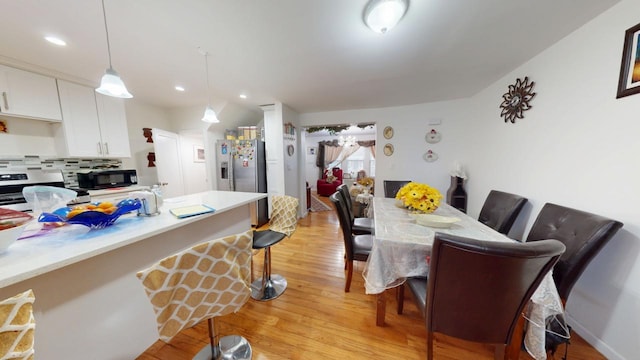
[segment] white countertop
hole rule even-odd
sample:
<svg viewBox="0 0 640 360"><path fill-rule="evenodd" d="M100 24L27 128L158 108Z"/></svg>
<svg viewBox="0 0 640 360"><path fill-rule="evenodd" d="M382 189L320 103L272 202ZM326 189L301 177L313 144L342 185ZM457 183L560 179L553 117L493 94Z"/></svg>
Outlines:
<svg viewBox="0 0 640 360"><path fill-rule="evenodd" d="M144 189L149 189L149 186L137 185L130 185L132 186L123 187L111 188L96 190L88 190L89 195L92 196L115 195Z"/></svg>
<svg viewBox="0 0 640 360"><path fill-rule="evenodd" d="M9 247L7 251L0 255L0 288L58 269L63 267L142 240L160 233L172 230L258 200L268 196L262 193L229 192L221 191L210 191L169 199L165 199L159 215L150 217L138 217L135 212L123 215L111 226L97 231L81 225L69 225L50 231L44 235L21 239ZM178 219L169 213L171 208L202 204L215 208L216 212L182 219Z"/></svg>

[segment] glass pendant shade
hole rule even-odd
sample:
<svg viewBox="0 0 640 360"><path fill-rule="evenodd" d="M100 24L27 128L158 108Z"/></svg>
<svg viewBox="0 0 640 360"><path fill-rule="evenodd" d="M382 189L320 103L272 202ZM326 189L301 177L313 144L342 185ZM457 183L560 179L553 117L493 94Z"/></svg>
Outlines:
<svg viewBox="0 0 640 360"><path fill-rule="evenodd" d="M202 121L209 123L218 123L220 122L215 112L212 108L211 106L207 106L203 116Z"/></svg>
<svg viewBox="0 0 640 360"><path fill-rule="evenodd" d="M371 0L365 8L364 17L364 21L369 28L378 33L384 34L397 25L397 24L404 15L408 7L408 0Z"/></svg>
<svg viewBox="0 0 640 360"><path fill-rule="evenodd" d="M208 105L205 110L203 118L200 120L207 123L218 123L220 122L215 112L212 107ZM208 53L201 50L205 58L206 79L207 81L207 96L210 102L210 88L209 79L208 62L207 57L208 59Z"/></svg>
<svg viewBox="0 0 640 360"><path fill-rule="evenodd" d="M132 94L129 93L119 75L114 69L110 67L106 71L101 80L100 86L96 88L96 92L109 96L121 98L133 98Z"/></svg>

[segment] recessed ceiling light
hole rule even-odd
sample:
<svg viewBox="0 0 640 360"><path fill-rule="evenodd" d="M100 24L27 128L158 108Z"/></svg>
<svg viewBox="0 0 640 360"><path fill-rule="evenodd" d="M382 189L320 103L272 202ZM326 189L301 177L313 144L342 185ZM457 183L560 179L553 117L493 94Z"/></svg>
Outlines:
<svg viewBox="0 0 640 360"><path fill-rule="evenodd" d="M46 36L45 39L46 40L51 43L60 46L65 46L67 45L65 41L59 38L52 36Z"/></svg>
<svg viewBox="0 0 640 360"><path fill-rule="evenodd" d="M247 99L247 95L245 94L241 94L238 96L242 99Z"/></svg>
<svg viewBox="0 0 640 360"><path fill-rule="evenodd" d="M185 90L185 88L181 86L175 86L175 90L182 92L186 91Z"/></svg>

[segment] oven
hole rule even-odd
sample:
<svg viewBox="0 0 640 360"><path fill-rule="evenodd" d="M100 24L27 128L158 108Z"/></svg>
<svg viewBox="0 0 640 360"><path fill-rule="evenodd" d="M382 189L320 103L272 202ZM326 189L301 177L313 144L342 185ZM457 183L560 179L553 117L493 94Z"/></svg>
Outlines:
<svg viewBox="0 0 640 360"><path fill-rule="evenodd" d="M30 186L42 186L65 187L63 176L61 170L53 171L38 169L12 170L0 169L0 207L21 211L32 211L31 207L27 202L22 193L23 188ZM88 191L74 188L73 190L77 192L77 197L68 205L87 203L91 200Z"/></svg>

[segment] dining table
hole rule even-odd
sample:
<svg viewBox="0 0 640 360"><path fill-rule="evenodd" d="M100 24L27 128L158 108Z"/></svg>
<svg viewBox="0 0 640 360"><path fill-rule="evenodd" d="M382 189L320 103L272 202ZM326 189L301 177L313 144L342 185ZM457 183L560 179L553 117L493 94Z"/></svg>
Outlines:
<svg viewBox="0 0 640 360"><path fill-rule="evenodd" d="M487 241L508 242L516 241L494 230L446 203L442 203L432 214L459 219L447 227L431 227L418 224L410 211L402 206L396 199L390 198L374 197L371 204L373 216L375 220L375 233L372 249L363 270L366 294L376 294L376 326L383 326L385 321L386 303L386 291L401 286L408 277L427 276L428 272L427 258L430 254L433 241L436 232ZM527 306L526 312L520 320L520 324L516 330L510 351L514 354L519 353L524 333L524 343L527 351L534 359L546 359L545 342L545 319L551 316L563 313L563 306L550 271L545 277L535 292Z"/></svg>

